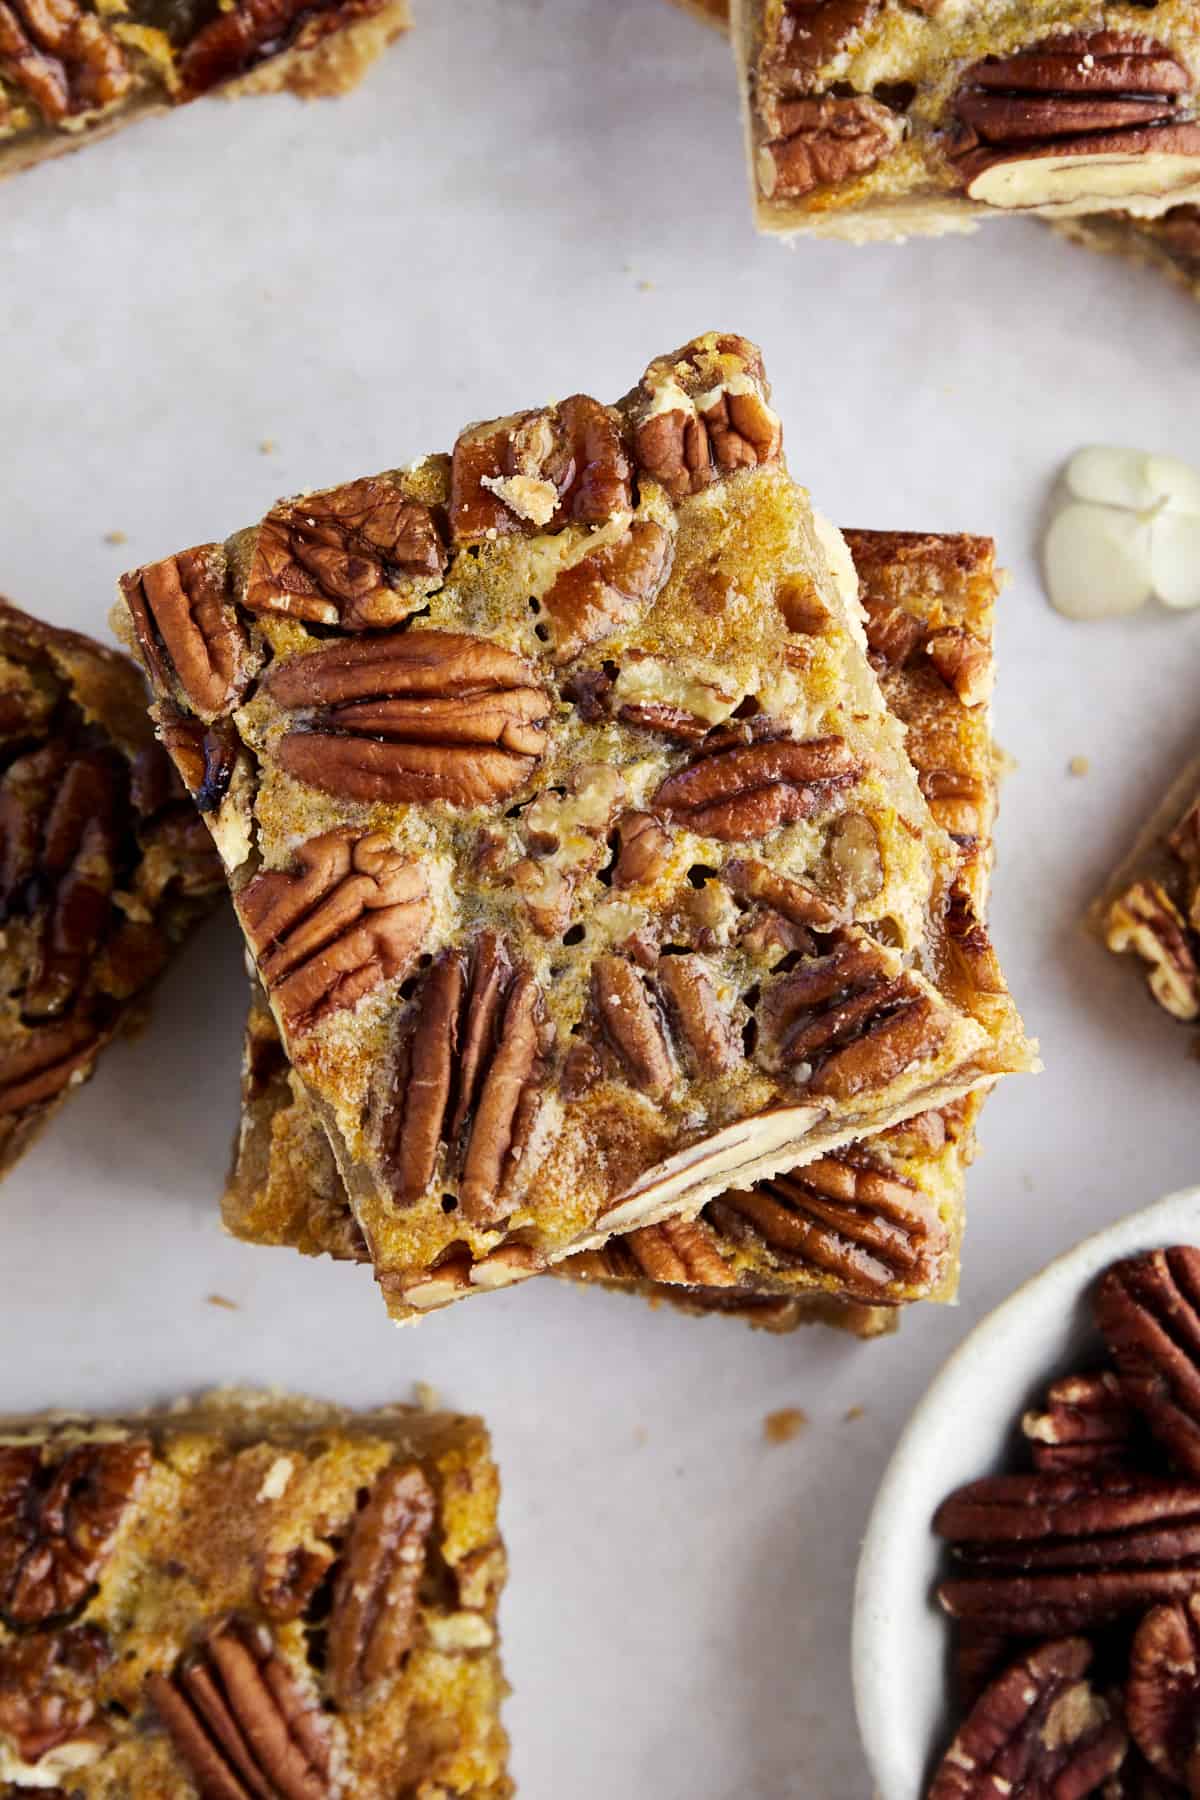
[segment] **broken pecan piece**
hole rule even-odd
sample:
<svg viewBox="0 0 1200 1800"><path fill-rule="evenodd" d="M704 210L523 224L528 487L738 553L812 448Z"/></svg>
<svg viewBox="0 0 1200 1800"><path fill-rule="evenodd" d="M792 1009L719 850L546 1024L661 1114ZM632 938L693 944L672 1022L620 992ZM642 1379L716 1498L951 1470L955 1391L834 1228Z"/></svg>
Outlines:
<svg viewBox="0 0 1200 1800"><path fill-rule="evenodd" d="M19 1049L6 1053L0 1083L0 1116L14 1115L32 1106L47 1104L91 1064L106 1038L108 1032L84 1019L72 1018L43 1026L25 1036Z"/></svg>
<svg viewBox="0 0 1200 1800"><path fill-rule="evenodd" d="M774 135L761 146L755 163L760 190L767 199L803 198L819 188L839 186L871 171L904 139L905 120L867 95L808 97L782 101L775 110Z"/></svg>
<svg viewBox="0 0 1200 1800"><path fill-rule="evenodd" d="M613 885L619 889L653 883L666 870L671 846L670 836L651 815L643 812L630 812L622 816L617 826L618 848L613 868Z"/></svg>
<svg viewBox="0 0 1200 1800"><path fill-rule="evenodd" d="M677 819L691 831L726 842L765 837L773 830L832 810L845 790L859 777L862 769L843 738L827 737L800 742L789 739L770 739L701 756L663 781L652 799L655 810Z"/></svg>
<svg viewBox="0 0 1200 1800"><path fill-rule="evenodd" d="M652 521L636 519L618 542L590 552L558 575L540 602L548 624L557 665L569 661L587 647L637 620L656 598L670 573L672 543L666 529Z"/></svg>
<svg viewBox="0 0 1200 1800"><path fill-rule="evenodd" d="M1094 1299L1094 1316L1116 1362L1122 1391L1183 1471L1200 1478L1200 1250L1181 1245L1117 1262L1101 1277Z"/></svg>
<svg viewBox="0 0 1200 1800"><path fill-rule="evenodd" d="M429 920L429 894L424 874L415 863L406 862L379 834L356 838L351 831L337 830L308 841L297 851L295 870L269 870L253 878L238 895L237 907L263 979L289 1031L297 1035L310 1030L332 1012L351 1007L376 986L408 971L420 950Z"/></svg>
<svg viewBox="0 0 1200 1800"><path fill-rule="evenodd" d="M127 95L133 78L119 44L95 13L85 11L73 0L0 0L0 74L8 77L31 98L48 124L58 124L72 116L109 106Z"/></svg>
<svg viewBox="0 0 1200 1800"><path fill-rule="evenodd" d="M964 706L973 708L984 703L990 695L994 684L994 660L989 646L967 628L946 626L930 632L924 642L925 651L941 679L951 688Z"/></svg>
<svg viewBox="0 0 1200 1800"><path fill-rule="evenodd" d="M1200 126L1188 119L1182 107L1194 84L1186 68L1162 43L1127 31L1059 34L1008 57L988 57L966 71L954 105L960 128L950 148L951 164L970 197L1002 207L1032 206L1094 194L1119 199L1130 187L1120 185L1121 168L1137 168L1139 193L1165 193L1195 175L1188 163L1200 155Z"/></svg>
<svg viewBox="0 0 1200 1800"><path fill-rule="evenodd" d="M91 1743L97 1756L108 1733L96 1722L96 1679L111 1658L106 1636L96 1626L86 1625L55 1633L43 1633L15 1639L0 1648L0 1736L10 1739L22 1761L32 1764L69 1741L74 1745L81 1765L87 1758L78 1752Z"/></svg>
<svg viewBox="0 0 1200 1800"><path fill-rule="evenodd" d="M618 413L586 395L575 395L560 405L470 427L456 440L452 460L449 516L455 544L470 544L513 533L557 531L569 523L597 525L632 508L632 473Z"/></svg>
<svg viewBox="0 0 1200 1800"><path fill-rule="evenodd" d="M1105 923L1105 942L1116 954L1132 950L1149 966L1148 985L1158 1004L1177 1019L1188 1023L1200 1017L1200 972L1182 915L1160 883L1148 880L1135 882L1110 904Z"/></svg>
<svg viewBox="0 0 1200 1800"><path fill-rule="evenodd" d="M181 97L189 101L250 71L259 62L286 49L310 50L326 36L345 27L356 18L368 17L377 10L378 0L236 0L227 10L221 9L190 39L178 59Z"/></svg>
<svg viewBox="0 0 1200 1800"><path fill-rule="evenodd" d="M448 558L430 508L406 496L396 484L383 478L369 478L275 507L259 528L246 584L244 604L249 611L279 613L348 631L374 630L397 624L420 606L439 582Z"/></svg>
<svg viewBox="0 0 1200 1800"><path fill-rule="evenodd" d="M418 1589L425 1569L426 1547L436 1511L433 1492L419 1467L387 1468L376 1480L355 1519L335 1579L328 1635L328 1665L330 1690L341 1707L365 1705L380 1682L395 1674L416 1635Z"/></svg>
<svg viewBox="0 0 1200 1800"><path fill-rule="evenodd" d="M1064 1377L1050 1385L1041 1409L1024 1413L1021 1432L1029 1443L1035 1468L1050 1470L1086 1470L1121 1467L1129 1462L1136 1418L1116 1376L1108 1369L1097 1373Z"/></svg>
<svg viewBox="0 0 1200 1800"><path fill-rule="evenodd" d="M289 731L279 749L280 765L296 778L342 799L391 804L444 802L464 807L498 802L522 787L544 753L551 705L528 662L486 639L459 633L414 631L359 638L275 665L264 684L279 706L313 711L312 729Z"/></svg>
<svg viewBox="0 0 1200 1800"><path fill-rule="evenodd" d="M0 1617L14 1627L41 1626L71 1614L87 1597L107 1559L128 1508L135 1502L153 1463L151 1445L145 1440L80 1444L58 1462L44 1466L37 1446L0 1446Z"/></svg>
<svg viewBox="0 0 1200 1800"><path fill-rule="evenodd" d="M305 1694L266 1631L235 1619L212 1630L199 1652L185 1658L169 1678L155 1671L147 1679L147 1692L179 1754L206 1800L254 1800L330 1800L332 1757L328 1724L315 1699Z"/></svg>
<svg viewBox="0 0 1200 1800"><path fill-rule="evenodd" d="M817 70L849 43L851 39L873 21L880 9L881 0L786 0L764 52L761 65L762 76L773 88L786 93L802 92L812 86Z"/></svg>
<svg viewBox="0 0 1200 1800"><path fill-rule="evenodd" d="M676 1218L635 1230L614 1241L631 1256L635 1270L651 1281L690 1286L726 1288L736 1284L736 1275L720 1253L712 1232L701 1218L689 1221Z"/></svg>
<svg viewBox="0 0 1200 1800"><path fill-rule="evenodd" d="M228 596L224 553L220 545L211 544L192 549L121 577L121 587L145 663L157 688L170 692L177 684L188 704L207 722L232 710L244 689L248 675L248 644Z"/></svg>
<svg viewBox="0 0 1200 1800"><path fill-rule="evenodd" d="M930 1290L943 1275L950 1239L936 1211L908 1178L895 1174L864 1150L855 1149L820 1158L793 1172L764 1180L748 1190L731 1190L709 1205L704 1214L721 1236L767 1246L786 1263L815 1270L833 1278L844 1296L870 1304L889 1304L901 1290Z"/></svg>
<svg viewBox="0 0 1200 1800"><path fill-rule="evenodd" d="M457 1181L459 1207L467 1221L484 1224L494 1218L508 1182L517 1170L536 1111L550 1037L540 990L527 968L514 968L505 945L493 931L478 935L467 958L459 951L447 951L426 972L415 997L382 1127L382 1153L393 1174L393 1197L398 1205L412 1205L423 1197L433 1181L445 1145L444 1185Z"/></svg>
<svg viewBox="0 0 1200 1800"><path fill-rule="evenodd" d="M991 1800L1002 1794L1013 1800L1050 1800L1093 1795L1124 1760L1129 1739L1109 1707L1084 1678L1092 1662L1092 1647L1079 1637L1042 1644L1010 1667L981 1694L939 1767L928 1790L927 1800Z"/></svg>
<svg viewBox="0 0 1200 1800"><path fill-rule="evenodd" d="M1193 1594L1186 1600L1153 1608L1140 1622L1132 1640L1125 1691L1125 1710L1131 1735L1151 1767L1194 1794L1200 1791L1200 1594Z"/></svg>
<svg viewBox="0 0 1200 1800"><path fill-rule="evenodd" d="M634 447L638 470L658 481L676 503L735 471L778 461L783 439L778 416L769 408L769 392L759 354L748 341L735 335L720 335L711 343L678 351L653 361L628 404L634 418Z"/></svg>

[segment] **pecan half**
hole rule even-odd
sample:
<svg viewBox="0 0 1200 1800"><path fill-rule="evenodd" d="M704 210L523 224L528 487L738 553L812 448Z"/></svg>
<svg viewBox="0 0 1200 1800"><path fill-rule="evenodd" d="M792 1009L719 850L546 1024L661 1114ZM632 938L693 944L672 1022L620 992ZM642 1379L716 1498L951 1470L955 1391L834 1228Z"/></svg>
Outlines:
<svg viewBox="0 0 1200 1800"><path fill-rule="evenodd" d="M676 1070L662 1015L636 966L624 957L607 955L598 957L592 967L592 1000L603 1038L616 1055L629 1082L652 1100L663 1100L676 1082Z"/></svg>
<svg viewBox="0 0 1200 1800"><path fill-rule="evenodd" d="M108 1033L84 1019L72 1018L41 1027L25 1036L19 1047L7 1051L0 1067L0 1116L12 1116L32 1106L45 1104L61 1092L91 1064Z"/></svg>
<svg viewBox="0 0 1200 1800"><path fill-rule="evenodd" d="M356 838L352 832L339 829L310 840L297 851L295 870L269 870L253 878L239 894L236 905L263 979L290 1033L308 1032L332 1012L351 1007L376 986L408 971L420 949L429 920L430 900L424 874L415 863L407 862L379 834Z"/></svg>
<svg viewBox="0 0 1200 1800"><path fill-rule="evenodd" d="M844 1296L870 1304L889 1304L899 1291L930 1290L944 1273L950 1238L936 1211L909 1179L893 1173L866 1151L854 1149L821 1158L795 1171L762 1181L749 1190L731 1190L709 1205L704 1214L720 1237L768 1248L787 1264L814 1269L834 1279Z"/></svg>
<svg viewBox="0 0 1200 1800"><path fill-rule="evenodd" d="M1134 952L1148 965L1148 987L1159 1005L1176 1018L1187 1023L1200 1017L1200 973L1182 915L1161 884L1155 881L1136 881L1109 905L1105 926L1105 942L1114 953Z"/></svg>
<svg viewBox="0 0 1200 1800"><path fill-rule="evenodd" d="M1042 1644L1010 1667L982 1693L939 1767L928 1790L928 1800L991 1800L1002 1794L1014 1800L1049 1800L1095 1794L1103 1782L1120 1767L1127 1751L1127 1735L1109 1707L1084 1678L1092 1662L1092 1647L1079 1637Z"/></svg>
<svg viewBox="0 0 1200 1800"><path fill-rule="evenodd" d="M379 1475L353 1524L335 1579L328 1635L328 1669L330 1689L340 1707L364 1705L380 1682L394 1675L416 1636L418 1591L425 1567L427 1542L434 1522L435 1502L433 1492L419 1467L391 1467Z"/></svg>
<svg viewBox="0 0 1200 1800"><path fill-rule="evenodd" d="M584 395L575 395L558 406L469 427L454 445L451 474L450 523L455 544L470 544L513 533L555 532L571 522L595 526L632 507L632 473L617 412Z"/></svg>
<svg viewBox="0 0 1200 1800"><path fill-rule="evenodd" d="M667 868L671 843L669 835L648 813L630 812L622 816L617 825L618 848L612 875L613 885L619 889L653 883Z"/></svg>
<svg viewBox="0 0 1200 1800"><path fill-rule="evenodd" d="M198 1652L183 1659L169 1678L155 1671L147 1679L146 1690L180 1756L206 1800L331 1800L331 1747L328 1724L316 1701L303 1692L266 1631L234 1619L214 1629Z"/></svg>
<svg viewBox="0 0 1200 1800"><path fill-rule="evenodd" d="M935 1514L934 1529L951 1542L963 1572L941 1584L937 1597L951 1615L1018 1638L1089 1629L1163 1601L1184 1597L1200 1585L1200 1486L1189 1480L1108 1469L1091 1472L1042 1471L985 1478L952 1494Z"/></svg>
<svg viewBox="0 0 1200 1800"><path fill-rule="evenodd" d="M802 198L823 187L837 187L871 171L902 141L906 129L903 118L868 96L811 97L783 100L775 110L775 134L760 146L755 164L760 191L768 199Z"/></svg>
<svg viewBox="0 0 1200 1800"><path fill-rule="evenodd" d="M258 531L243 601L251 612L279 613L349 631L373 630L397 624L417 608L438 584L448 558L430 508L406 496L396 484L383 478L369 478L275 507Z"/></svg>
<svg viewBox="0 0 1200 1800"><path fill-rule="evenodd" d="M655 972L658 990L664 999L675 1038L695 1079L717 1079L741 1062L741 1046L735 1040L730 1012L721 1002L708 964L701 956L690 954L661 956Z"/></svg>
<svg viewBox="0 0 1200 1800"><path fill-rule="evenodd" d="M38 1446L0 1446L0 1616L13 1627L41 1626L72 1613L87 1598L108 1557L128 1508L134 1503L151 1470L152 1452L149 1442L142 1440L78 1445L56 1463L43 1465Z"/></svg>
<svg viewBox="0 0 1200 1800"><path fill-rule="evenodd" d="M0 1736L9 1738L23 1762L32 1764L69 1741L74 1745L81 1765L87 1760L84 1745L91 1744L97 1757L107 1734L96 1720L96 1678L112 1658L104 1632L88 1624L59 1632L17 1638L0 1648Z"/></svg>
<svg viewBox="0 0 1200 1800"><path fill-rule="evenodd" d="M779 827L831 811L844 791L860 776L861 767L842 738L828 737L799 742L789 739L776 739L722 750L700 757L664 780L651 803L656 811L675 818L698 834L730 842L763 837Z"/></svg>
<svg viewBox="0 0 1200 1800"><path fill-rule="evenodd" d="M1001 206L1037 205L1094 193L1119 198L1132 188L1107 184L1123 164L1138 166L1138 192L1167 192L1184 177L1189 160L1200 155L1200 126L1188 119L1183 106L1194 85L1184 65L1161 42L1126 31L1059 34L1008 57L988 57L967 70L954 104L959 128L950 150L951 164L970 197Z"/></svg>
<svg viewBox="0 0 1200 1800"><path fill-rule="evenodd" d="M872 22L880 10L881 0L786 0L769 40L765 45L761 65L761 79L782 93L803 92L812 86L817 70L848 44L853 37Z"/></svg>
<svg viewBox="0 0 1200 1800"><path fill-rule="evenodd" d="M193 710L208 721L232 710L247 683L248 644L228 596L224 553L220 545L212 544L189 550L121 577L121 587L149 676L157 690L170 696L176 687Z"/></svg>
<svg viewBox="0 0 1200 1800"><path fill-rule="evenodd" d="M765 1065L802 1073L806 1066L805 1084L810 1092L844 1098L886 1084L915 1062L933 1055L945 1036L947 1021L930 996L908 972L898 972L881 948L861 932L841 933L826 953L807 958L765 986L757 1011L759 1026L759 1054Z"/></svg>
<svg viewBox="0 0 1200 1800"><path fill-rule="evenodd" d="M636 519L618 542L589 553L559 574L540 601L549 629L557 665L576 657L584 648L637 621L655 600L670 572L672 544L666 529L651 521Z"/></svg>
<svg viewBox="0 0 1200 1800"><path fill-rule="evenodd" d="M727 863L722 870L722 879L734 893L745 899L759 902L794 925L828 932L841 921L839 911L805 884L777 873L766 864L754 859L737 858Z"/></svg>
<svg viewBox="0 0 1200 1800"><path fill-rule="evenodd" d="M1154 1608L1141 1620L1131 1644L1125 1694L1126 1715L1131 1735L1152 1768L1186 1788L1189 1794L1200 1792L1200 1595L1193 1594L1187 1600Z"/></svg>
<svg viewBox="0 0 1200 1800"><path fill-rule="evenodd" d="M1122 1390L1181 1469L1200 1478L1200 1251L1183 1245L1120 1261L1107 1270L1097 1286L1093 1306L1096 1321L1116 1362Z"/></svg>
<svg viewBox="0 0 1200 1800"><path fill-rule="evenodd" d="M297 779L344 799L391 804L444 802L465 807L496 802L514 793L527 779L544 753L551 705L528 662L483 638L457 633L415 631L360 638L275 665L264 685L280 706L313 711L312 729L288 732L278 750L280 765Z"/></svg>
<svg viewBox="0 0 1200 1800"><path fill-rule="evenodd" d="M635 1230L615 1241L630 1257L634 1270L654 1282L709 1288L726 1288L736 1284L736 1274L721 1254L713 1233L701 1219L687 1221L675 1218Z"/></svg>
<svg viewBox="0 0 1200 1800"><path fill-rule="evenodd" d="M48 123L56 124L71 116L112 105L127 95L133 78L119 44L94 13L85 12L74 0L0 0L0 72L28 95Z"/></svg>
<svg viewBox="0 0 1200 1800"><path fill-rule="evenodd" d="M1136 1418L1117 1378L1109 1369L1094 1374L1069 1376L1052 1383L1040 1410L1031 1410L1022 1417L1022 1433L1030 1445L1035 1468L1051 1470L1088 1470L1121 1467L1129 1462Z"/></svg>
<svg viewBox="0 0 1200 1800"><path fill-rule="evenodd" d="M635 392L626 403L633 416L635 457L639 470L657 481L676 502L737 471L778 461L783 438L779 419L769 406L769 390L758 351L739 336L716 334L652 363Z"/></svg>
<svg viewBox="0 0 1200 1800"><path fill-rule="evenodd" d="M444 1145L445 1158L440 1179L446 1185L457 1184L458 1205L470 1223L485 1223L496 1217L506 1187L518 1168L536 1114L550 1037L540 990L527 968L514 969L505 945L494 932L484 931L475 940L469 958L457 951L447 952L425 973L415 999L383 1123L381 1150L393 1174L393 1197L398 1205L411 1205L423 1197L437 1174Z"/></svg>

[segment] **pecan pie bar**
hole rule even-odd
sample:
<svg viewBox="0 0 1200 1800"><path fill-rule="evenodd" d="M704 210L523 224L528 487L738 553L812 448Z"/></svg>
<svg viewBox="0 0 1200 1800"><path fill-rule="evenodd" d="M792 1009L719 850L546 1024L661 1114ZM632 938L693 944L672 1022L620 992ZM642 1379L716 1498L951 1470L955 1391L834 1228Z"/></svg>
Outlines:
<svg viewBox="0 0 1200 1800"><path fill-rule="evenodd" d="M314 1401L225 1391L154 1414L118 1419L0 1420L0 1779L8 1796L35 1792L86 1800L158 1796L175 1800L391 1800L400 1795L499 1800L512 1794L498 1709L506 1691L497 1653L496 1607L506 1568L497 1528L498 1479L480 1420L401 1407L356 1414Z"/></svg>
<svg viewBox="0 0 1200 1800"><path fill-rule="evenodd" d="M1139 219L1125 213L1097 214L1063 223L1059 228L1075 241L1091 249L1118 253L1162 272L1188 288L1196 299L1200 299L1200 205L1182 205L1171 209L1157 219Z"/></svg>
<svg viewBox="0 0 1200 1800"><path fill-rule="evenodd" d="M1131 851L1089 913L1090 922L1111 952L1137 956L1145 967L1146 982L1155 1001L1174 1018L1189 1025L1200 1019L1200 763L1193 762L1183 771L1149 819Z"/></svg>
<svg viewBox="0 0 1200 1800"><path fill-rule="evenodd" d="M399 1317L523 1277L621 1230L696 1210L735 1177L750 1182L965 1093L1032 1059L1007 994L981 989L949 910L958 852L930 815L867 661L859 623L834 584L803 493L787 476L757 350L715 333L657 361L617 407L587 398L467 428L449 456L279 505L258 528L144 568L123 579L124 623L150 674L161 733L208 814L287 1056L322 1118L383 1290ZM797 942L781 964L772 933L756 929L763 909L789 917Z"/></svg>
<svg viewBox="0 0 1200 1800"><path fill-rule="evenodd" d="M141 676L129 659L81 635L50 626L0 600L0 962L4 997L0 1012L0 1173L8 1171L71 1090L91 1075L100 1051L123 1023L135 1023L149 989L175 950L224 890L219 861L169 758L155 741Z"/></svg>
<svg viewBox="0 0 1200 1800"><path fill-rule="evenodd" d="M377 55L409 23L408 0L228 0L54 0L0 0L0 177L79 147L139 119L217 91L227 95L288 90L306 96L338 94L354 86Z"/></svg>
<svg viewBox="0 0 1200 1800"><path fill-rule="evenodd" d="M1123 209L1143 218L1200 199L1200 21L1194 0L1160 0L1149 7L1091 0L998 0L984 8L951 0L732 0L732 28L745 97L749 152L758 223L767 232L806 231L870 240L967 228L988 214L1022 212L1057 218Z"/></svg>

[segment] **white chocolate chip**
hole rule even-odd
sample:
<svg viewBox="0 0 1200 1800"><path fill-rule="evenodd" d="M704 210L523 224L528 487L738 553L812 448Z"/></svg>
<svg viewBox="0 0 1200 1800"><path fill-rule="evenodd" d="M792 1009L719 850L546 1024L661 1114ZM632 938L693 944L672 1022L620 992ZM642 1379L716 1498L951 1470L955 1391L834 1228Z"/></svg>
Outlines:
<svg viewBox="0 0 1200 1800"><path fill-rule="evenodd" d="M1180 459L1094 445L1075 454L1064 471L1064 500L1047 531L1044 547L1044 568L1048 596L1058 612L1076 619L1112 617L1138 610L1153 594L1173 610L1200 606L1200 472Z"/></svg>
<svg viewBox="0 0 1200 1800"><path fill-rule="evenodd" d="M263 1480L256 1496L258 1501L274 1501L281 1498L289 1485L295 1466L292 1457L282 1456L274 1459Z"/></svg>

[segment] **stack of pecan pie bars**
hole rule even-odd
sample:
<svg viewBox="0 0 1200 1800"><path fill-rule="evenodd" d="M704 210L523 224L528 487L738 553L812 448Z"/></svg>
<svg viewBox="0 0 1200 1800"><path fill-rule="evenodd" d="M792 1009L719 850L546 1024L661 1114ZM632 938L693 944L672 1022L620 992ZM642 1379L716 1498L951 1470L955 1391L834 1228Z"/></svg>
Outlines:
<svg viewBox="0 0 1200 1800"><path fill-rule="evenodd" d="M712 334L654 362L624 400L609 406L587 396L466 428L449 454L278 505L258 526L141 568L124 579L117 622L149 678L158 733L213 835L253 965L242 1114L224 1219L239 1237L367 1262L398 1321L549 1271L785 1327L816 1314L877 1331L905 1301L953 1292L966 1168L980 1099L999 1075L1034 1061L985 931L996 786L988 721L995 570L986 540L833 530L788 475L759 352L740 337Z"/></svg>

